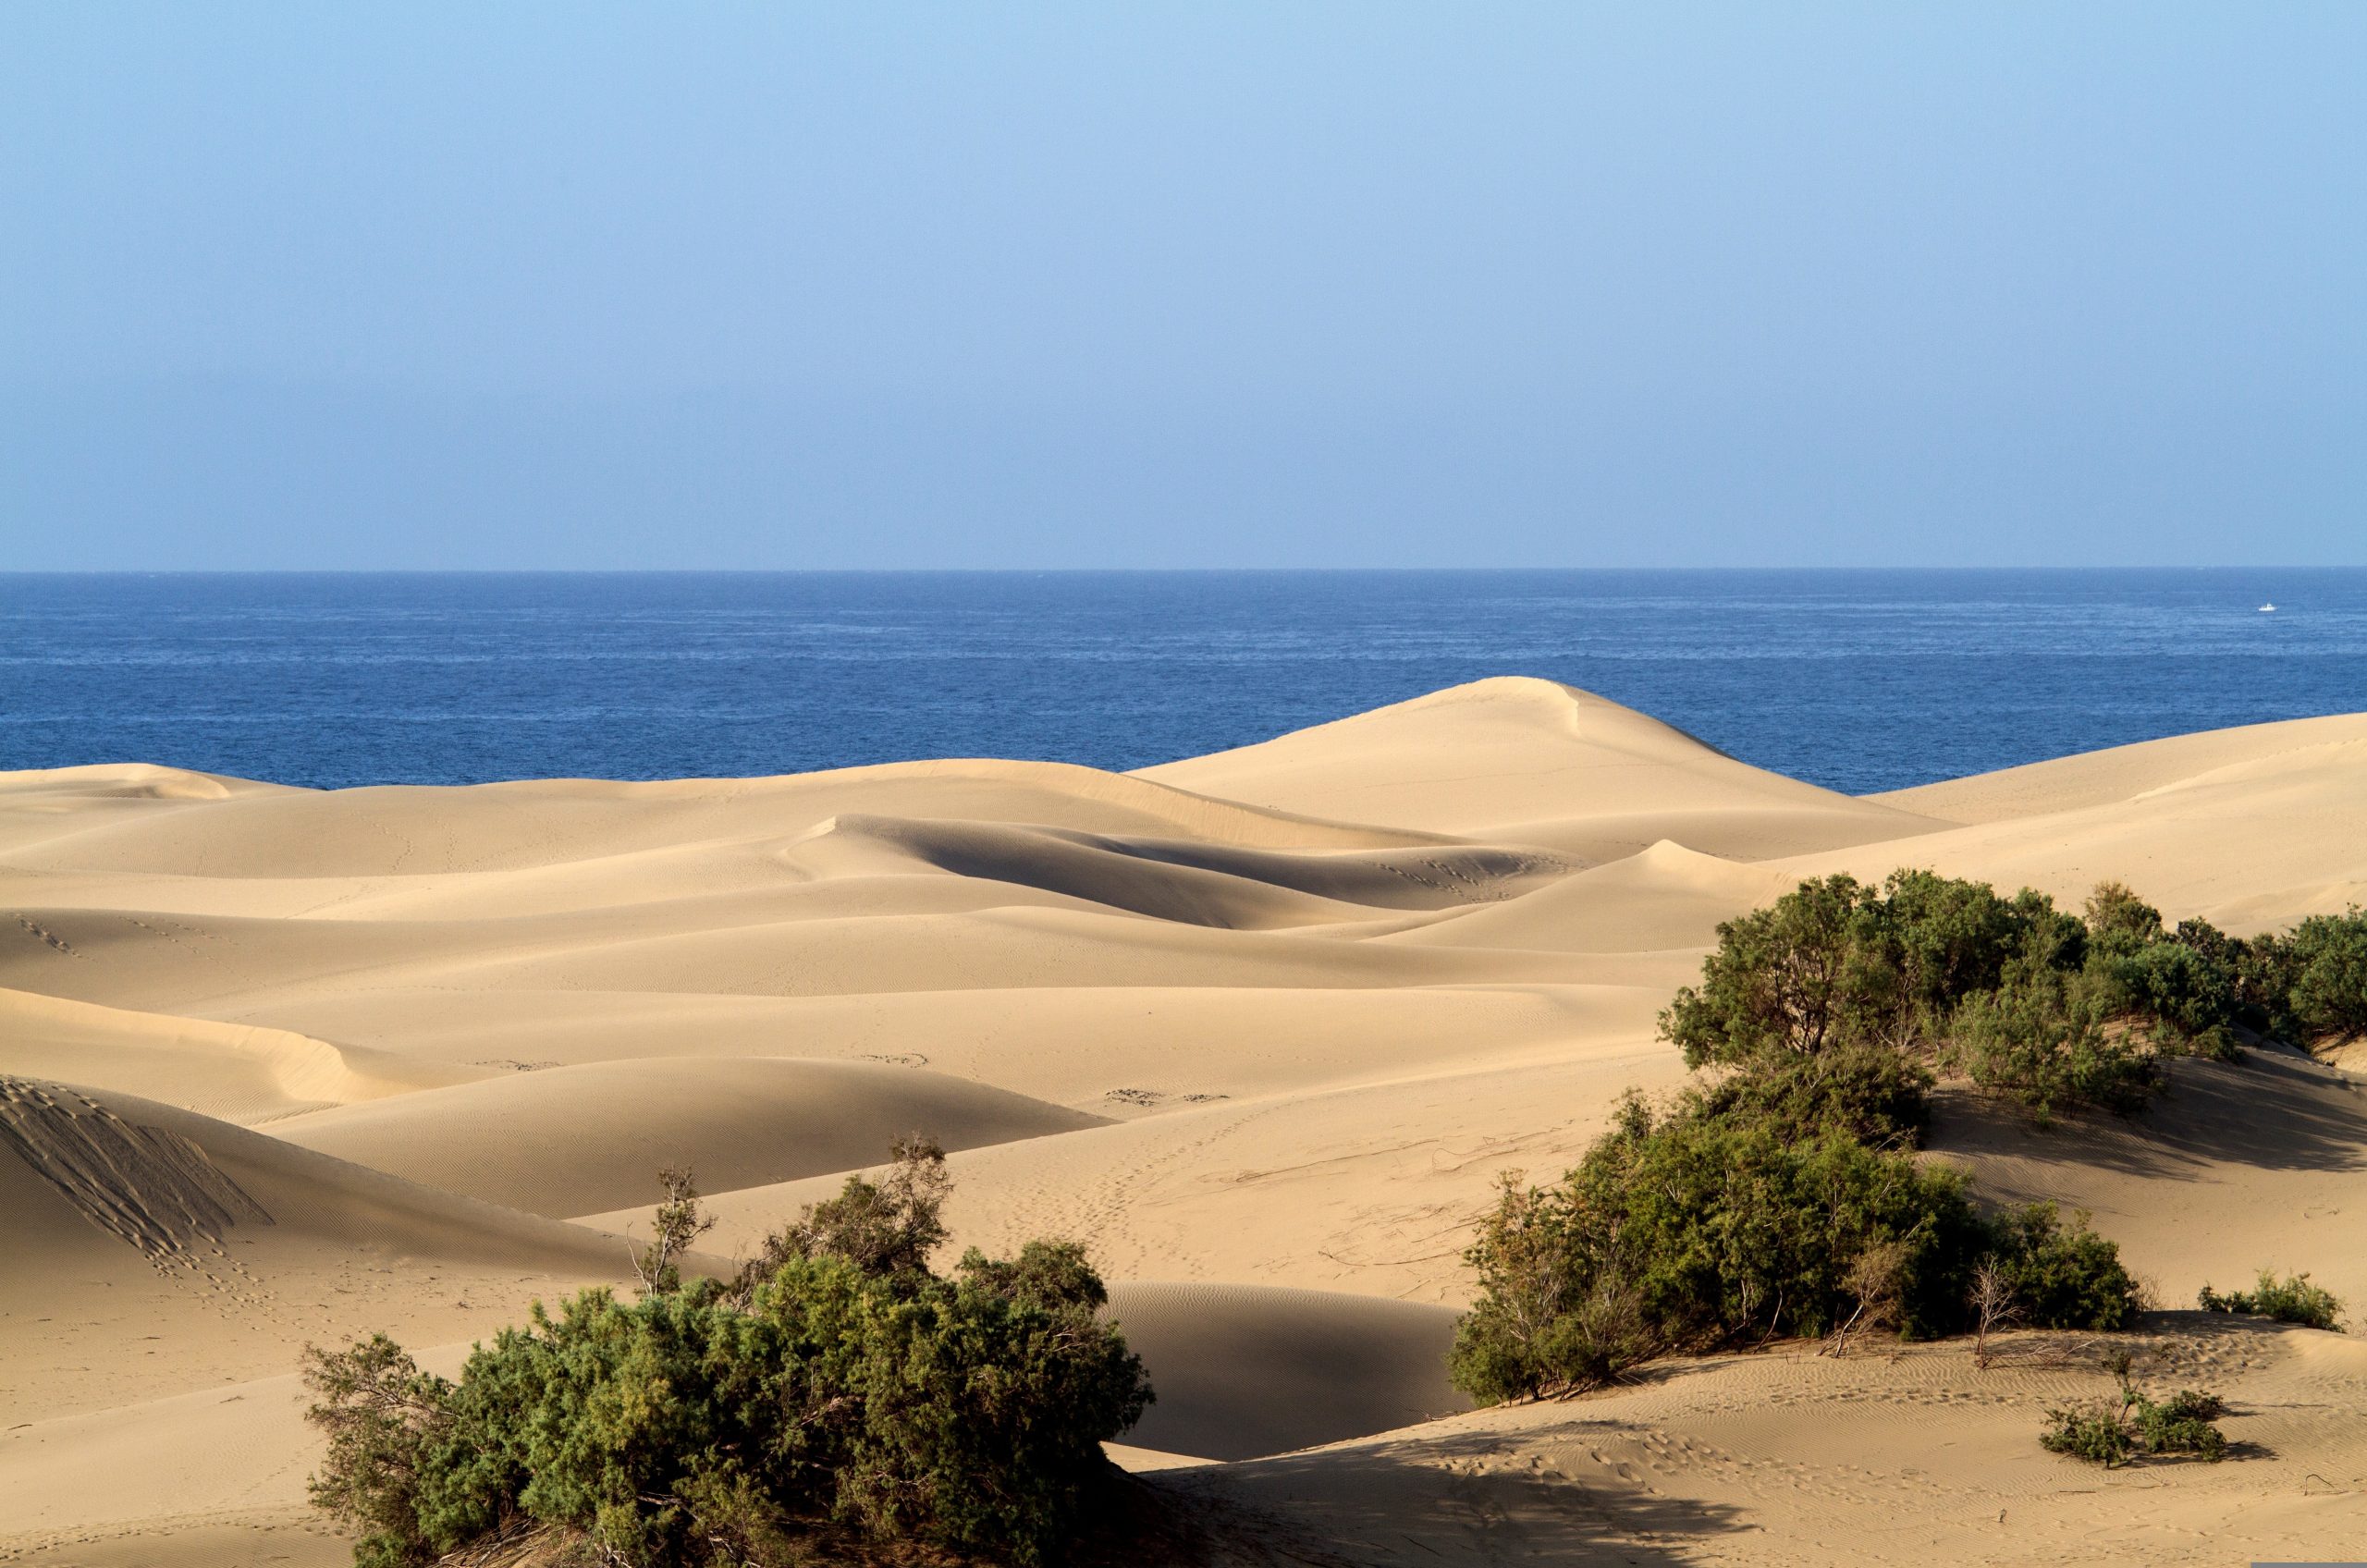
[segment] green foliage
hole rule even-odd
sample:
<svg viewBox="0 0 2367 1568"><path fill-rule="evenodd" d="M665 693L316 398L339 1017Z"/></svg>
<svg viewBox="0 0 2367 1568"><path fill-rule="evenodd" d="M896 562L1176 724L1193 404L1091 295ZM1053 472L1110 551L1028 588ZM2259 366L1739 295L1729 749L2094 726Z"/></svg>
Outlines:
<svg viewBox="0 0 2367 1568"><path fill-rule="evenodd" d="M2115 950L2131 950L2161 940L2165 932L2160 911L2144 902L2122 883L2108 880L2095 885L2084 905L2084 923L2093 942Z"/></svg>
<svg viewBox="0 0 2367 1568"><path fill-rule="evenodd" d="M2247 1001L2246 974L2264 974L2246 945L2197 920L2165 931L2159 913L2116 883L2099 885L2081 921L2028 888L2006 900L1986 885L1903 870L1875 888L1844 876L1805 882L1767 908L1724 924L1698 986L1682 988L1662 1018L1662 1030L1694 1067L1822 1056L1830 1052L1898 1048L1964 1072L1977 1085L2024 1101L2042 1118L2081 1105L2126 1111L2141 1105L2160 1084L2159 1060L2166 1054L2233 1055L2236 1023L2267 1011Z"/></svg>
<svg viewBox="0 0 2367 1568"><path fill-rule="evenodd" d="M2274 1030L2305 1045L2367 1036L2367 913L2355 907L2343 915L2315 915L2303 920L2287 937L2261 938L2252 945L2256 955L2246 975L2248 991L2269 1014Z"/></svg>
<svg viewBox="0 0 2367 1568"><path fill-rule="evenodd" d="M2290 937L2249 945L2197 919L2167 930L2159 912L2117 883L2099 884L2078 917L2028 888L2007 899L1982 884L1904 870L1873 887L1841 875L1804 882L1766 908L1723 924L1698 986L1680 989L1660 1022L1690 1067L1727 1069L1658 1115L1634 1096L1560 1185L1533 1189L1508 1176L1466 1256L1481 1285L1450 1357L1454 1382L1484 1403L1590 1386L1650 1355L1782 1335L1834 1334L1834 1347L1879 1324L1911 1337L2005 1324L2108 1331L2131 1326L2143 1303L2114 1244L2042 1204L1980 1218L1956 1174L1919 1165L1908 1153L1925 1121L1935 1064L2030 1106L2042 1120L2072 1108L2138 1109L2161 1085L2165 1056L2234 1053L2235 1028L2307 1012L2316 1028L2367 1027L2367 916L2317 917ZM2130 1403L2104 1420L2072 1412L2059 1438L2073 1450L2135 1442L2154 1452L2211 1440ZM2257 1298L2331 1320L2336 1305L2294 1280Z"/></svg>
<svg viewBox="0 0 2367 1568"><path fill-rule="evenodd" d="M2111 1029L2111 993L2090 968L2067 971L2018 962L2009 967L1998 988L1964 998L1954 1013L1948 1058L1976 1086L2017 1099L2045 1123L2059 1109L2091 1107L2126 1112L2141 1107L2159 1085L2160 1071L2155 1056L2126 1032Z"/></svg>
<svg viewBox="0 0 2367 1568"><path fill-rule="evenodd" d="M632 1264L645 1292L663 1292L681 1288L679 1260L699 1238L714 1228L714 1219L702 1213L693 1171L688 1168L668 1168L660 1170L659 1179L665 1197L654 1213L652 1243L633 1254Z"/></svg>
<svg viewBox="0 0 2367 1568"><path fill-rule="evenodd" d="M375 1568L416 1564L527 1524L559 1527L579 1537L601 1561L641 1568L722 1568L791 1561L832 1533L927 1545L1031 1564L1060 1558L1089 1488L1108 1470L1098 1445L1131 1427L1151 1397L1138 1361L1099 1313L1107 1292L1077 1246L1036 1242L1006 1261L970 1253L950 1279L914 1266L909 1247L874 1244L899 1229L908 1242L943 1196L925 1151L906 1151L912 1182L889 1182L828 1215L819 1205L798 1227L808 1248L738 1291L703 1279L626 1304L604 1290L587 1291L474 1352L457 1384L423 1377L389 1341L313 1356L313 1418L330 1436L315 1501L364 1537L356 1561ZM822 1246L825 1237L858 1243L859 1259Z"/></svg>
<svg viewBox="0 0 2367 1568"><path fill-rule="evenodd" d="M2071 1407L2048 1411L2049 1428L2039 1439L2044 1449L2108 1467L2116 1467L2126 1463L2133 1451L2132 1433L2113 1409Z"/></svg>
<svg viewBox="0 0 2367 1568"><path fill-rule="evenodd" d="M2047 1450L2110 1468L2125 1464L2135 1456L2191 1457L2216 1464L2228 1450L2225 1436L2214 1424L2225 1406L2214 1394L2181 1390L2159 1403L2140 1392L2128 1373L2125 1359L2119 1366L2116 1396L2086 1405L2049 1411L2049 1427L2041 1434L2040 1443Z"/></svg>
<svg viewBox="0 0 2367 1568"><path fill-rule="evenodd" d="M2112 1243L2040 1204L1984 1220L1970 1205L1961 1175L1852 1136L1843 1120L1796 1117L1791 1099L1757 1080L1798 1071L1785 1063L1747 1072L1658 1117L1632 1096L1604 1134L1558 1186L1539 1189L1508 1176L1466 1258L1478 1275L1479 1298L1460 1324L1449 1370L1455 1383L1483 1403L1589 1387L1650 1356L1784 1335L1809 1336L1887 1324L1910 1338L1947 1334L1972 1326L1971 1282L1984 1264L1993 1267L2005 1292L1999 1308L2031 1325L2107 1330L2128 1327L2139 1309L2139 1292Z"/></svg>
<svg viewBox="0 0 2367 1568"><path fill-rule="evenodd" d="M743 1296L788 1261L823 1256L841 1257L867 1276L889 1280L926 1278L929 1258L947 1235L940 1212L951 1184L942 1146L917 1133L891 1145L891 1164L886 1177L877 1183L859 1174L849 1176L839 1196L809 1207L798 1222L767 1237L757 1256L743 1267L737 1287Z"/></svg>
<svg viewBox="0 0 2367 1568"><path fill-rule="evenodd" d="M1703 1119L1758 1125L1785 1139L1810 1139L1827 1133L1840 1133L1867 1144L1912 1147L1928 1121L1932 1072L1901 1050L1885 1047L1853 1043L1808 1055L1778 1058L1686 1092L1686 1108Z"/></svg>
<svg viewBox="0 0 2367 1568"><path fill-rule="evenodd" d="M1990 1221L1989 1260L1996 1267L2009 1292L2015 1320L2037 1328L2116 1331L2132 1327L2142 1307L2140 1288L2120 1262L2116 1244L2093 1233L2083 1211L2066 1226L2052 1203L2038 1203L2002 1211Z"/></svg>
<svg viewBox="0 0 2367 1568"><path fill-rule="evenodd" d="M2221 1294L2206 1284L2199 1293L2198 1305L2203 1311L2264 1317L2279 1321L2339 1332L2342 1308L2340 1300L2323 1288L2311 1283L2307 1272L2278 1279L2271 1270L2262 1269L2252 1292Z"/></svg>
<svg viewBox="0 0 2367 1568"><path fill-rule="evenodd" d="M1680 990L1662 1021L1664 1035L1683 1048L1687 1065L1736 1064L1770 1056L1815 1053L1833 1046L1883 1037L1903 1004L1902 980L1885 962L1880 894L1846 875L1803 882L1771 906L1721 925L1719 948L1705 962L1701 986Z"/></svg>
<svg viewBox="0 0 2367 1568"><path fill-rule="evenodd" d="M1931 1337L2006 1320L2105 1331L2128 1327L2140 1308L2138 1289L2110 1243L2040 1204L1985 1219L1972 1208L1962 1175L1883 1144L1907 1140L1928 1078L1898 1050L1869 1046L1766 1059L1682 1097L1662 1116L1631 1094L1610 1127L1558 1186L1539 1189L1508 1175L1466 1257L1481 1287L1449 1357L1453 1381L1483 1403L1588 1388L1652 1355L1784 1336L1851 1335L1887 1326L1908 1337Z"/></svg>
<svg viewBox="0 0 2367 1568"><path fill-rule="evenodd" d="M337 1353L307 1346L304 1354L304 1381L319 1400L307 1416L328 1438L328 1457L309 1484L313 1503L363 1538L355 1559L359 1568L389 1568L423 1560L428 1547L418 1525L422 1490L429 1483L429 1454L446 1444L452 1424L452 1384L423 1371L400 1346L381 1333Z"/></svg>
<svg viewBox="0 0 2367 1568"><path fill-rule="evenodd" d="M1679 1115L1642 1129L1615 1131L1590 1152L1567 1182L1568 1235L1577 1254L1633 1292L1644 1322L1664 1345L1726 1342L1747 1334L1821 1335L1847 1317L1856 1301L1846 1283L1857 1256L1880 1243L1902 1243L1900 1296L1903 1326L1910 1332L1938 1331L1956 1312L1964 1281L1948 1261L1975 1250L1965 1243L1979 1231L1959 1173L1869 1146L1840 1132L1797 1139L1768 1126Z"/></svg>
<svg viewBox="0 0 2367 1568"><path fill-rule="evenodd" d="M2159 913L2116 882L2100 883L2088 901L2089 950L2082 969L2105 1017L2138 1021L2165 1050L2224 1057L2231 1053L2238 998L2238 966L2243 945L2200 919L2182 922L2174 934L2165 931Z"/></svg>
<svg viewBox="0 0 2367 1568"><path fill-rule="evenodd" d="M1524 1186L1516 1171L1500 1177L1498 1206L1481 1220L1478 1235L1465 1256L1480 1276L1481 1296L1460 1322L1449 1359L1450 1379L1486 1404L1530 1393L1593 1386L1654 1353L1657 1345L1624 1280L1579 1256L1571 1233L1571 1208L1565 1194Z"/></svg>

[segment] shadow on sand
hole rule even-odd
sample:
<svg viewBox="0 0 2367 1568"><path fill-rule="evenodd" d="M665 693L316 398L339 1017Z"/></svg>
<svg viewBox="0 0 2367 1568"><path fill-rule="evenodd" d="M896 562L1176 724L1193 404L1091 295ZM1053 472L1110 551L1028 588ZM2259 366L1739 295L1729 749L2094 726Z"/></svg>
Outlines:
<svg viewBox="0 0 2367 1568"><path fill-rule="evenodd" d="M2052 1129L2037 1129L2019 1109L1952 1094L1936 1103L1931 1147L1957 1155L2077 1163L2150 1177L2181 1177L2216 1161L2270 1170L2336 1171L2367 1170L2367 1094L2345 1075L2284 1050L2246 1048L2235 1063L2190 1060L2173 1062L2167 1089L2145 1110L2127 1119L2103 1115L2060 1119Z"/></svg>
<svg viewBox="0 0 2367 1568"><path fill-rule="evenodd" d="M1692 1548L1705 1538L1751 1528L1729 1507L1656 1494L1616 1483L1488 1465L1519 1463L1502 1438L1484 1433L1447 1434L1410 1441L1316 1451L1205 1469L1168 1472L1146 1478L1196 1504L1208 1529L1194 1559L1213 1568L1293 1563L1319 1568L1596 1562L1654 1565L1695 1562Z"/></svg>

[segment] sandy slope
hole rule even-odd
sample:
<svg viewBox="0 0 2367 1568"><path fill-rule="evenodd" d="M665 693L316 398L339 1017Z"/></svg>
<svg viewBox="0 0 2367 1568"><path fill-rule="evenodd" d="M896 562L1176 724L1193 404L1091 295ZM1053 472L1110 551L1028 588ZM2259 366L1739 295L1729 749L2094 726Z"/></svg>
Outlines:
<svg viewBox="0 0 2367 1568"><path fill-rule="evenodd" d="M1667 1370L1635 1389L1567 1405L1464 1414L1440 1375L1471 1216L1501 1169L1558 1171L1595 1135L1620 1090L1681 1081L1653 1019L1725 920L1811 874L1925 865L2072 896L2113 876L2180 914L2256 930L2367 897L2367 717L2316 720L2183 738L1858 801L1748 767L1641 715L1548 682L1500 679L1136 777L1015 761L914 764L772 779L309 791L129 764L0 778L0 1562L179 1564L337 1560L301 1501L312 1452L291 1373L298 1346L384 1328L447 1366L531 1299L619 1278L659 1165L693 1164L721 1221L716 1250L748 1246L913 1130L954 1147L956 1243L1004 1247L1051 1231L1089 1243L1163 1394L1128 1463L1174 1465L1157 1484L1220 1509L1218 1550L1246 1561L1445 1562L2222 1561L2329 1553L2367 1533L2366 1355L2349 1340L2165 1316L2162 1354L2228 1391L2250 1456L2215 1469L2095 1477L2034 1448L2042 1406L2097 1381L2071 1365L1972 1371L1956 1346L1840 1362L1784 1353ZM2367 1208L2367 1109L2344 1073L2287 1057L2182 1072L2176 1096L2141 1120L2032 1130L1951 1099L1936 1140L1991 1195L2086 1206L2173 1305L2274 1264L2367 1301L2355 1219Z"/></svg>

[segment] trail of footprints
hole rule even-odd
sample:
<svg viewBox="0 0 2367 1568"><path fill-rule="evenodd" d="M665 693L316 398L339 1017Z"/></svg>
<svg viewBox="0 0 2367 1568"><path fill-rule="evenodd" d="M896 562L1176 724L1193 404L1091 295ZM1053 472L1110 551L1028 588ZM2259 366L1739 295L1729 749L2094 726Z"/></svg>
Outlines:
<svg viewBox="0 0 2367 1568"><path fill-rule="evenodd" d="M163 1276L194 1283L201 1294L227 1298L221 1310L268 1308L271 1293L226 1249L224 1233L239 1224L270 1226L272 1218L190 1141L166 1130L136 1126L71 1089L0 1074L0 1146L21 1159L93 1226L139 1250Z"/></svg>

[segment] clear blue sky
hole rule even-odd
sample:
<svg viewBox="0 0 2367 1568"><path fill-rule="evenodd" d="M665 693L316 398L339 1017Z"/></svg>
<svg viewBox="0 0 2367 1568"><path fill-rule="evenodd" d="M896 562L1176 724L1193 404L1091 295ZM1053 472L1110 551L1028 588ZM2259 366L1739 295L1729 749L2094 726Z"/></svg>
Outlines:
<svg viewBox="0 0 2367 1568"><path fill-rule="evenodd" d="M117 5L15 0L0 11L0 568L651 567L2361 563L2367 543L2367 5Z"/></svg>

